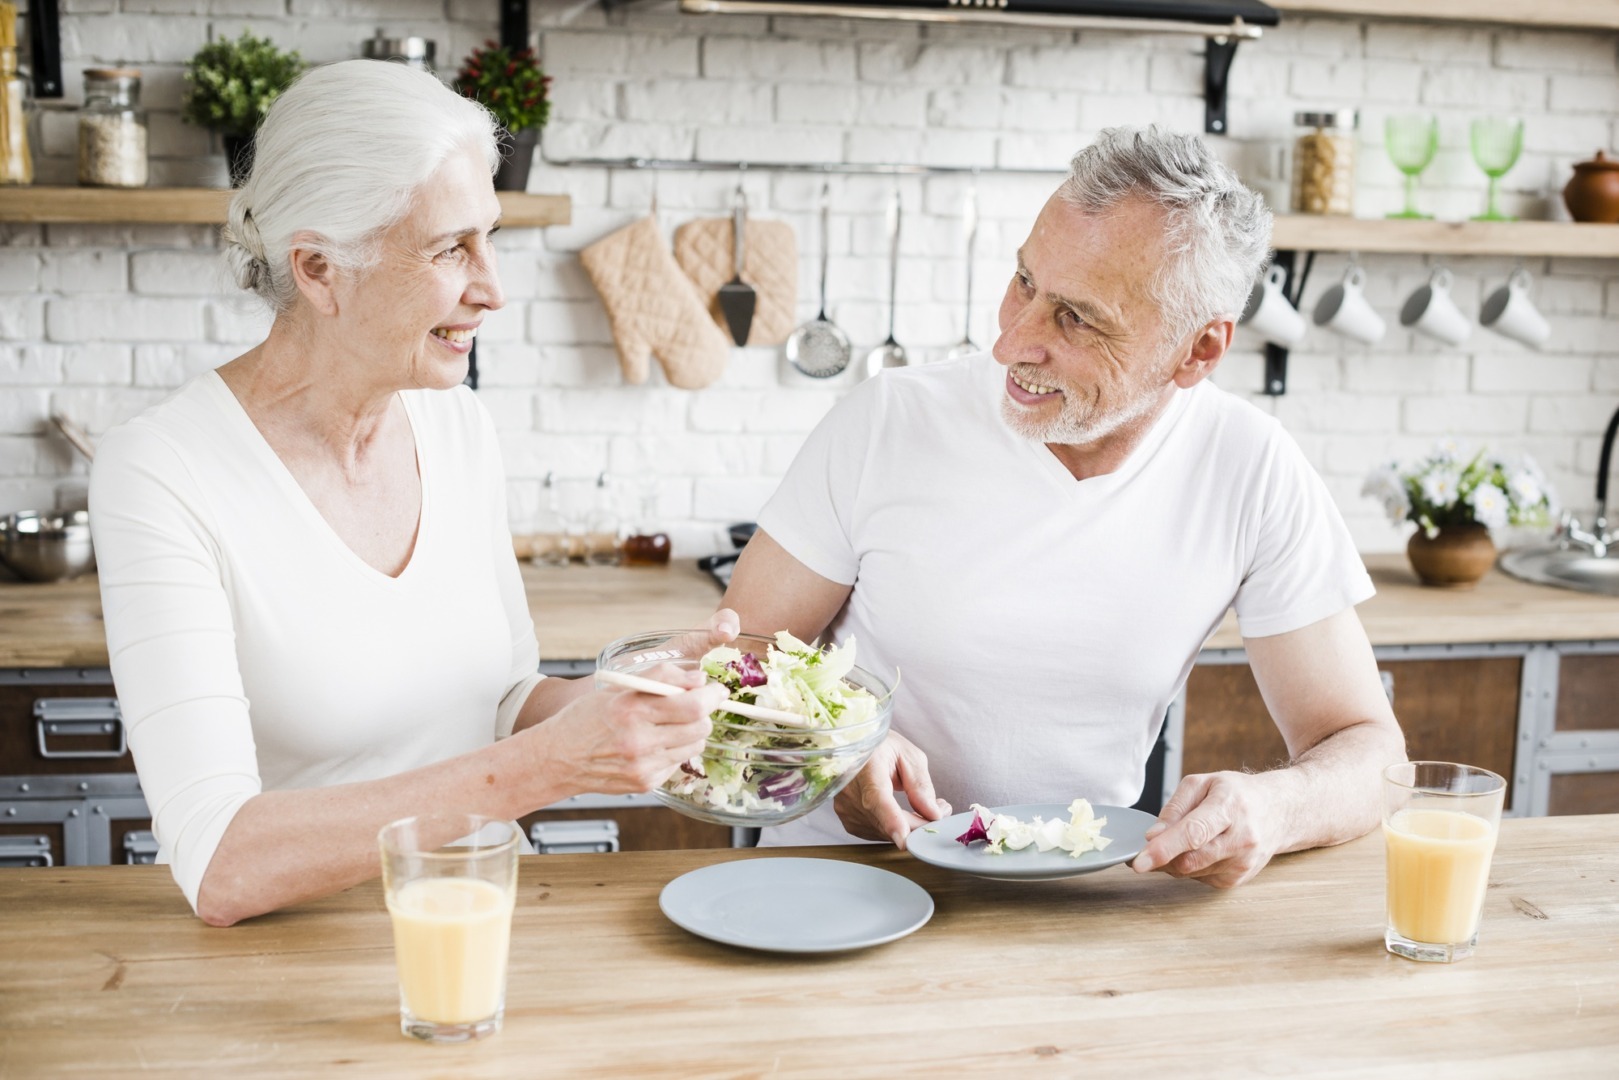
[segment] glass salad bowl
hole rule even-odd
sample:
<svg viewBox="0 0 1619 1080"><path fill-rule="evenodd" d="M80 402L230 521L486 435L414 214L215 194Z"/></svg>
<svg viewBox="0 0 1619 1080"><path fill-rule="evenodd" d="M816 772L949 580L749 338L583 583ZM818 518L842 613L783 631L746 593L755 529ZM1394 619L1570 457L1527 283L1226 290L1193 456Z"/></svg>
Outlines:
<svg viewBox="0 0 1619 1080"><path fill-rule="evenodd" d="M712 678L720 670L730 685L745 671L750 685L733 691L733 699L777 707L802 718L803 727L756 719L722 711L713 714L713 729L701 754L684 763L654 794L661 803L698 820L730 826L763 827L796 820L828 801L857 774L888 733L891 715L890 686L866 669L850 665L854 648L819 650L787 637L784 642L803 651L782 651L776 639L742 634L731 644L737 653L711 654L706 630L656 631L623 638L608 645L598 657L598 668L636 676L664 663L690 669L706 666ZM737 658L729 669L723 667L728 656Z"/></svg>

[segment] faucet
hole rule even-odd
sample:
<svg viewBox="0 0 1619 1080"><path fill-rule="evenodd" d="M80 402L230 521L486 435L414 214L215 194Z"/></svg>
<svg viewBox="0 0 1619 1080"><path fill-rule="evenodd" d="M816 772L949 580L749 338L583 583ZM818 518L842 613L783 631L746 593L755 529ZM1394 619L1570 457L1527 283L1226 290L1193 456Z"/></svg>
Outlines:
<svg viewBox="0 0 1619 1080"><path fill-rule="evenodd" d="M1607 527L1607 484L1616 437L1619 433L1619 409L1616 409L1606 428L1599 455L1592 526L1590 531L1583 529L1578 519L1569 510L1563 513L1555 539L1559 546L1565 550L1576 544L1589 550L1595 558L1605 558L1617 538Z"/></svg>

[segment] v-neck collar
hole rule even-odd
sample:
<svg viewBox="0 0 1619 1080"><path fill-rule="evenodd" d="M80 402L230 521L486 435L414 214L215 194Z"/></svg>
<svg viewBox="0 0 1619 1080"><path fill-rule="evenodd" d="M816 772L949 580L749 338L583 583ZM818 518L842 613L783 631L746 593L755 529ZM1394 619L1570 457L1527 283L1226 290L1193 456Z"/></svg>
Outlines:
<svg viewBox="0 0 1619 1080"><path fill-rule="evenodd" d="M273 449L239 399L216 370L206 374L203 379L243 429L246 444L293 507L318 535L322 536L338 557L374 583L385 586L403 587L421 576L417 570L430 538L431 485L423 460L421 429L408 395L399 394L411 432L421 495L414 543L407 563L397 576L386 574L360 557L342 538L320 512L285 463Z"/></svg>

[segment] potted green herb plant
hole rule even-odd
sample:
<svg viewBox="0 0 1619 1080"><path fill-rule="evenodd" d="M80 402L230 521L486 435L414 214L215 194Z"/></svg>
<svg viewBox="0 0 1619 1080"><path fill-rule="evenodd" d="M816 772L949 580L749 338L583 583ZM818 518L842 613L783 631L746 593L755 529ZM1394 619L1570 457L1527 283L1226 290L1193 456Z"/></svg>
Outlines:
<svg viewBox="0 0 1619 1080"><path fill-rule="evenodd" d="M218 133L224 144L232 186L240 187L252 170L252 137L274 99L307 67L297 51L282 52L267 38L259 38L244 30L239 39L214 41L202 47L191 60L184 77L188 85L182 115L185 121Z"/></svg>
<svg viewBox="0 0 1619 1080"><path fill-rule="evenodd" d="M483 47L473 50L465 60L454 82L455 89L463 95L484 105L493 113L506 132L507 153L495 175L496 190L525 191L538 134L549 118L548 90L551 79L543 73L532 48L513 51L487 40Z"/></svg>

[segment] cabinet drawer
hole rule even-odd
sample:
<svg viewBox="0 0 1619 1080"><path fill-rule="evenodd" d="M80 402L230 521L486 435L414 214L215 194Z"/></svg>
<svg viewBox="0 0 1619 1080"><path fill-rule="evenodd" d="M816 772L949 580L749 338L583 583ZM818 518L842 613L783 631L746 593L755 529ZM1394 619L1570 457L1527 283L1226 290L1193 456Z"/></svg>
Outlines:
<svg viewBox="0 0 1619 1080"><path fill-rule="evenodd" d="M78 683L66 684L0 684L0 775L67 775L133 773L136 769L126 746L122 724L101 707L74 710L73 703L114 700L112 684ZM45 710L38 708L40 702L51 703ZM98 719L85 719L93 713Z"/></svg>
<svg viewBox="0 0 1619 1080"><path fill-rule="evenodd" d="M1523 658L1512 656L1468 659L1380 661L1378 667L1393 676L1393 707L1404 731L1410 759L1467 762L1513 779L1517 739L1518 701ZM1250 668L1245 663L1195 666L1187 682L1182 775L1232 769L1266 770L1287 764L1288 750L1268 712Z"/></svg>
<svg viewBox="0 0 1619 1080"><path fill-rule="evenodd" d="M538 822L609 820L617 824L619 851L647 851L731 847L731 828L697 821L661 806L609 807L537 811L522 818L520 822L525 837L529 836L533 825Z"/></svg>

